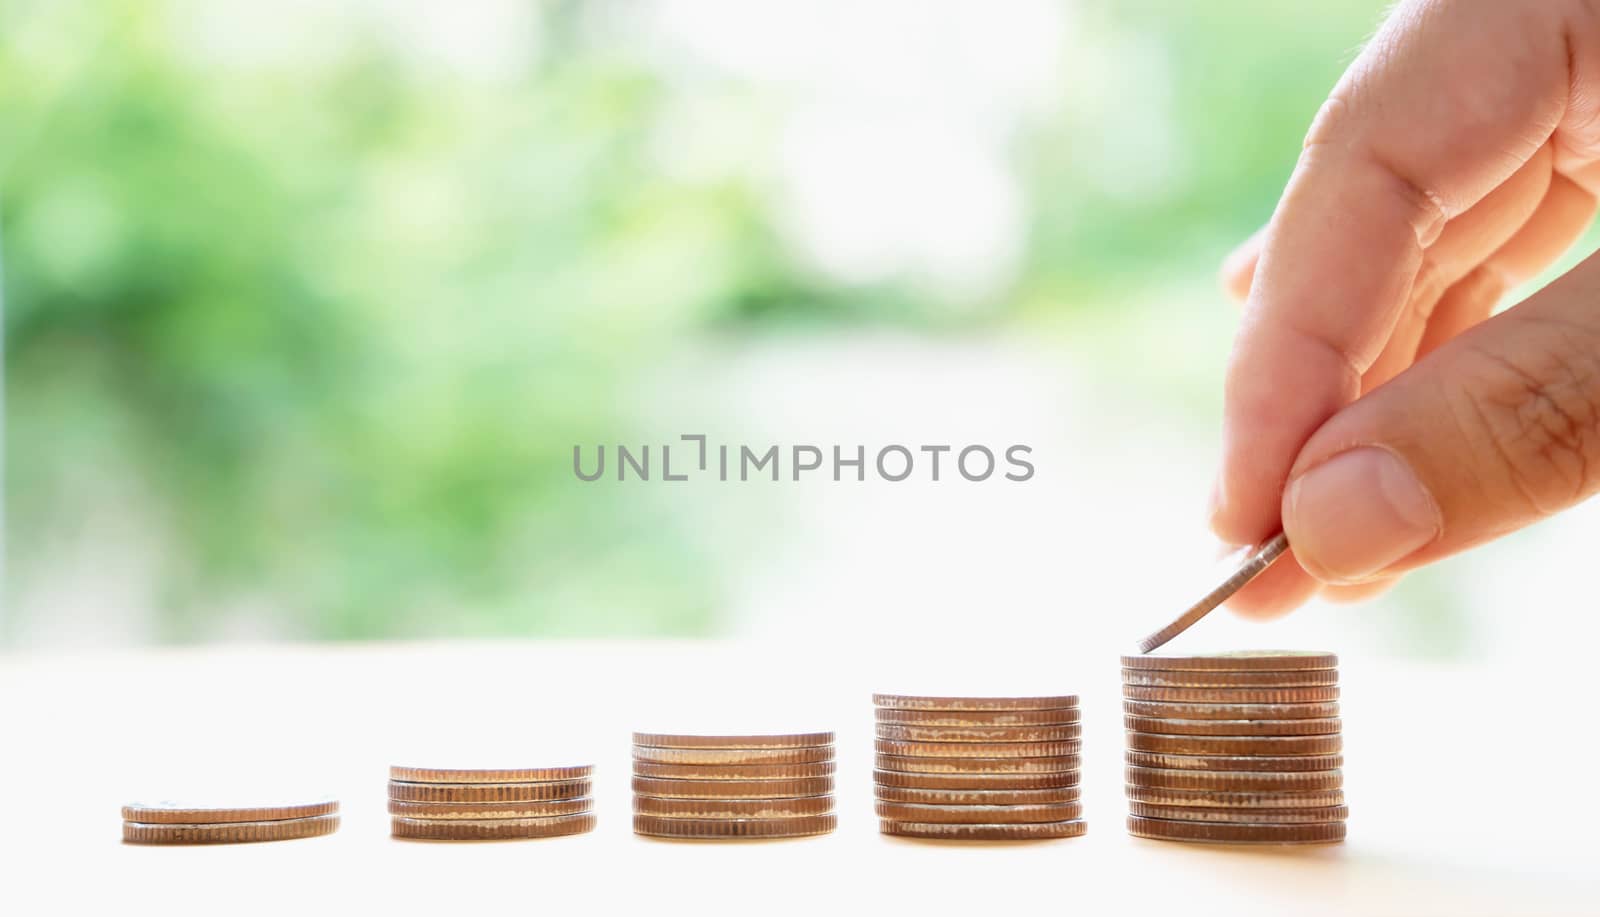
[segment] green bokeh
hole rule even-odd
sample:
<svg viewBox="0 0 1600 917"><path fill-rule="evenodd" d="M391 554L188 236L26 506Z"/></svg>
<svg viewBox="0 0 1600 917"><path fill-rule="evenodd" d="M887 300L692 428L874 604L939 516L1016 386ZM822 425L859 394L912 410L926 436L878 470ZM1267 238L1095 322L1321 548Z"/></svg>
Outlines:
<svg viewBox="0 0 1600 917"><path fill-rule="evenodd" d="M159 640L205 637L216 596L271 594L289 633L330 638L443 634L701 634L716 627L717 596L681 520L634 491L626 504L599 491L572 497L569 444L616 441L628 422L627 374L687 332L871 321L918 329L998 323L1121 322L1101 304L1147 300L1175 277L1209 272L1219 253L1266 218L1316 106L1378 16L1374 3L1274 4L1084 3L1075 18L1076 46L1111 49L1074 71L1073 104L1016 139L1015 160L1033 216L1021 279L1003 295L953 311L910 284L844 288L805 268L780 242L761 189L743 181L660 175L653 131L669 101L648 57L597 41L586 5L545 6L540 58L522 78L485 87L460 85L376 38L301 66L216 72L181 52L178 4L108 0L91 4L0 3L0 32L28 39L0 44L0 221L5 253L7 587L18 590L47 567L51 535L93 508L122 500L159 542ZM1107 172L1155 136L1167 152L1159 188L1128 190ZM1176 405L1192 390L1173 378L1161 382Z"/></svg>

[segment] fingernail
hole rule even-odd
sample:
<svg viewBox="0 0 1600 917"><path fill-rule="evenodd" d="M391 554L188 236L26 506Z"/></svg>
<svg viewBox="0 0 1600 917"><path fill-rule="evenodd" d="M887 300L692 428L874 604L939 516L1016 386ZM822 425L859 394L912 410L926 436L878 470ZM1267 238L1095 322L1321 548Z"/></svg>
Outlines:
<svg viewBox="0 0 1600 917"><path fill-rule="evenodd" d="M1369 579L1438 537L1443 521L1435 500L1400 457L1381 447L1364 446L1341 453L1299 476L1289 485L1284 521L1298 561L1320 579L1332 583L1358 583Z"/></svg>
<svg viewBox="0 0 1600 917"><path fill-rule="evenodd" d="M1213 532L1217 530L1218 519L1224 500L1221 474L1214 477L1207 503L1206 512L1207 523Z"/></svg>

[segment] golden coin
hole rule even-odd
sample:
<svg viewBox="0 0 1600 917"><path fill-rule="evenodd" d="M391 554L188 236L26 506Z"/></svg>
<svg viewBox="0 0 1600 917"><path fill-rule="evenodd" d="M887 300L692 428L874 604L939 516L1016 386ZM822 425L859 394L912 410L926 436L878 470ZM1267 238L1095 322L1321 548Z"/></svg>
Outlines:
<svg viewBox="0 0 1600 917"><path fill-rule="evenodd" d="M593 809L592 797L577 797L569 799L513 803L427 803L409 802L391 799L387 803L388 813L395 816L419 819L478 820L536 818L584 813Z"/></svg>
<svg viewBox="0 0 1600 917"><path fill-rule="evenodd" d="M669 748L634 745L632 753L633 761L669 764L710 765L770 765L803 764L832 761L834 757L834 745L800 748L750 749L688 748Z"/></svg>
<svg viewBox="0 0 1600 917"><path fill-rule="evenodd" d="M878 801L926 805L983 806L1037 805L1077 801L1080 797L1080 787L1075 785L1067 787L1031 789L931 789L879 785L874 786L874 796Z"/></svg>
<svg viewBox="0 0 1600 917"><path fill-rule="evenodd" d="M1018 727L1072 724L1079 722L1081 711L1076 706L1038 710L991 711L955 711L892 709L879 707L874 709L877 723L926 726L965 727Z"/></svg>
<svg viewBox="0 0 1600 917"><path fill-rule="evenodd" d="M906 804L880 801L875 804L875 813L882 819L920 823L1004 824L1066 821L1081 818L1082 806L1078 801L1032 805L950 805Z"/></svg>
<svg viewBox="0 0 1600 917"><path fill-rule="evenodd" d="M831 812L835 806L833 796L827 795L781 799L748 799L726 800L667 798L635 795L633 809L636 814L670 818L713 819L781 819L822 815Z"/></svg>
<svg viewBox="0 0 1600 917"><path fill-rule="evenodd" d="M1210 688L1154 687L1134 685L1124 685L1123 692L1124 699L1170 703L1264 704L1317 703L1338 700L1340 689L1336 686L1321 686L1290 688Z"/></svg>
<svg viewBox="0 0 1600 917"><path fill-rule="evenodd" d="M809 747L833 745L835 733L827 732L757 735L699 735L650 733L634 732L633 745L675 748L761 749Z"/></svg>
<svg viewBox="0 0 1600 917"><path fill-rule="evenodd" d="M133 803L122 807L122 818L127 821L148 824L181 824L185 825L276 821L336 814L339 810L339 803L333 799L293 804L239 808L201 807L179 802Z"/></svg>
<svg viewBox="0 0 1600 917"><path fill-rule="evenodd" d="M592 775L593 765L513 769L446 769L390 766L390 780L418 783L472 784L504 784L567 781L587 778Z"/></svg>
<svg viewBox="0 0 1600 917"><path fill-rule="evenodd" d="M1132 750L1181 755L1226 756L1273 755L1283 756L1336 754L1342 750L1342 735L1280 737L1276 736L1209 736L1163 735L1129 731L1126 735L1127 747Z"/></svg>
<svg viewBox="0 0 1600 917"><path fill-rule="evenodd" d="M876 786L911 789L948 790L1011 790L1054 789L1078 786L1081 774L1076 770L1047 773L945 773L901 772L878 769L873 772Z"/></svg>
<svg viewBox="0 0 1600 917"><path fill-rule="evenodd" d="M506 784L439 784L390 781L388 785L388 795L390 799L409 802L439 803L514 803L566 799L589 796L591 788L591 780L578 780L538 783Z"/></svg>
<svg viewBox="0 0 1600 917"><path fill-rule="evenodd" d="M1196 822L1176 821L1128 816L1127 823L1129 832L1136 836L1153 839L1225 844L1306 844L1339 842L1346 838L1346 825L1344 821L1315 824L1253 824Z"/></svg>
<svg viewBox="0 0 1600 917"><path fill-rule="evenodd" d="M1057 822L1007 824L975 824L921 823L880 820L880 830L882 834L929 839L960 840L1034 840L1078 837L1086 833L1086 823L1081 820Z"/></svg>
<svg viewBox="0 0 1600 917"><path fill-rule="evenodd" d="M1076 755L1024 758L927 757L886 755L880 753L875 756L876 767L882 770L923 773L964 773L999 774L1076 772L1080 766L1080 757Z"/></svg>
<svg viewBox="0 0 1600 917"><path fill-rule="evenodd" d="M1128 784L1147 787L1234 791L1255 791L1322 790L1339 789L1342 785L1342 771L1267 772L1206 771L1149 768L1129 766L1125 770L1125 779Z"/></svg>
<svg viewBox="0 0 1600 917"><path fill-rule="evenodd" d="M1340 710L1338 702L1321 702L1298 704L1254 704L1172 703L1123 700L1124 714L1145 717L1196 720L1279 720L1313 718L1332 718L1339 716Z"/></svg>
<svg viewBox="0 0 1600 917"><path fill-rule="evenodd" d="M686 799L778 799L824 795L834 792L834 778L828 776L790 780L713 780L657 779L636 776L632 780L632 789L637 794L660 797Z"/></svg>
<svg viewBox="0 0 1600 917"><path fill-rule="evenodd" d="M1272 808L1287 807L1302 808L1344 805L1343 790L1315 790L1272 792L1228 792L1209 790L1192 790L1145 787L1125 785L1125 792L1130 801L1154 805L1175 806L1243 808Z"/></svg>
<svg viewBox="0 0 1600 917"><path fill-rule="evenodd" d="M656 778L700 780L753 780L802 779L830 776L836 771L836 764L832 761L802 764L707 765L685 764L671 764L635 761L633 765L633 776Z"/></svg>
<svg viewBox="0 0 1600 917"><path fill-rule="evenodd" d="M1339 717L1271 720L1244 719L1240 720L1199 720L1124 716L1125 729L1154 734L1179 735L1249 736L1333 735L1341 732L1342 723Z"/></svg>
<svg viewBox="0 0 1600 917"><path fill-rule="evenodd" d="M978 743L991 742L1005 743L1052 742L1075 740L1081 738L1081 725L1077 723L1047 726L1001 727L951 727L906 725L881 723L876 726L876 739L906 742Z"/></svg>
<svg viewBox="0 0 1600 917"><path fill-rule="evenodd" d="M1338 668L1338 658L1334 653L1285 650L1249 650L1192 655L1148 654L1123 656L1120 663L1124 668L1141 669L1241 672L1334 669Z"/></svg>
<svg viewBox="0 0 1600 917"><path fill-rule="evenodd" d="M1218 755L1213 756L1168 754L1129 750L1125 754L1125 762L1134 766L1161 768L1218 771L1251 771L1255 772L1324 771L1343 768L1342 754L1279 756L1253 755L1234 756Z"/></svg>
<svg viewBox="0 0 1600 917"><path fill-rule="evenodd" d="M197 844L242 843L296 839L326 835L336 831L340 823L339 815L323 815L310 817L251 822L227 822L196 824L143 823L128 821L123 822L123 840L128 843L186 845Z"/></svg>
<svg viewBox="0 0 1600 917"><path fill-rule="evenodd" d="M781 838L819 835L832 832L837 827L837 817L832 814L794 818L764 819L709 819L663 818L641 814L634 817L634 830L636 834L655 837L699 839Z"/></svg>
<svg viewBox="0 0 1600 917"><path fill-rule="evenodd" d="M1053 709L1078 707L1080 699L1075 695L1028 697L964 697L873 694L873 704L878 707L896 709L973 712L978 711L1004 711Z"/></svg>
<svg viewBox="0 0 1600 917"><path fill-rule="evenodd" d="M1343 805L1305 808L1282 807L1278 808L1228 808L1184 806L1161 806L1129 802L1130 814L1141 817L1188 821L1253 823L1258 824L1300 824L1342 821L1348 817L1348 807Z"/></svg>
<svg viewBox="0 0 1600 917"><path fill-rule="evenodd" d="M397 838L435 840L478 840L523 839L574 835L590 832L596 826L596 817L592 812L551 817L472 820L417 819L398 817L391 818L391 835Z"/></svg>
<svg viewBox="0 0 1600 917"><path fill-rule="evenodd" d="M1313 687L1339 684L1338 669L1238 672L1137 669L1123 668L1122 673L1123 685L1136 685L1166 687L1199 687L1222 688L1266 687Z"/></svg>
<svg viewBox="0 0 1600 917"><path fill-rule="evenodd" d="M936 743L902 742L883 739L877 739L873 745L879 754L924 757L1007 758L1029 758L1056 757L1080 754L1082 745L1081 740L1053 742L979 743Z"/></svg>

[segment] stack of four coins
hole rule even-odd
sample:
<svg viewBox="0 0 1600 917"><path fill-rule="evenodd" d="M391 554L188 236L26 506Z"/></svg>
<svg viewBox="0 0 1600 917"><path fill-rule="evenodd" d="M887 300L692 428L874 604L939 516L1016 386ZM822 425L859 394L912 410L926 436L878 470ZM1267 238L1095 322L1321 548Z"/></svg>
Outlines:
<svg viewBox="0 0 1600 917"><path fill-rule="evenodd" d="M1127 744L1126 793L1130 801L1129 832L1140 837L1208 843L1261 844L1306 844L1342 841L1347 813L1342 788L1342 745L1337 660L1333 654L1280 651L1250 651L1192 656L1124 656L1122 673Z"/></svg>
<svg viewBox="0 0 1600 917"><path fill-rule="evenodd" d="M1081 738L1077 697L941 697L875 694L876 730L875 795L881 833L922 838L962 840L1011 840L1077 837L1086 831L1079 794Z"/></svg>
<svg viewBox="0 0 1600 917"><path fill-rule="evenodd" d="M388 810L392 818L392 837L434 840L480 840L548 837L580 834L592 830L596 824L591 795L592 765L497 770L391 767L388 788Z"/></svg>
<svg viewBox="0 0 1600 917"><path fill-rule="evenodd" d="M828 732L755 735L697 735L635 732L633 738L634 829L637 834L655 837L705 840L802 837L830 833L837 825L834 809L834 733Z"/></svg>

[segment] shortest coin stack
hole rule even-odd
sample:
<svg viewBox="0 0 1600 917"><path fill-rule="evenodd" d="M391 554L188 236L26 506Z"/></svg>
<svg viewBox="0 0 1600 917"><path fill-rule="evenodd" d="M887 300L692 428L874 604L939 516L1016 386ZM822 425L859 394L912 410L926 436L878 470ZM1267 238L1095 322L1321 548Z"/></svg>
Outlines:
<svg viewBox="0 0 1600 917"><path fill-rule="evenodd" d="M830 833L837 826L834 811L834 735L830 732L754 735L696 735L635 732L633 738L634 831L640 835L664 838L713 840L802 837Z"/></svg>
<svg viewBox="0 0 1600 917"><path fill-rule="evenodd" d="M222 843L241 843L304 838L332 834L340 823L338 801L323 800L298 804L229 808L200 807L176 803L132 804L122 807L123 840L128 843L184 845Z"/></svg>
<svg viewBox="0 0 1600 917"><path fill-rule="evenodd" d="M1126 791L1130 802L1129 833L1144 838L1220 844L1317 844L1344 840L1347 814L1342 787L1342 748L1337 659L1331 652L1250 651L1190 656L1123 656L1124 709L1127 745Z"/></svg>
<svg viewBox="0 0 1600 917"><path fill-rule="evenodd" d="M875 782L876 810L883 834L947 840L1026 840L1076 837L1086 833L1079 793L1081 738L1077 697L937 697L876 694L876 759Z"/></svg>
<svg viewBox="0 0 1600 917"><path fill-rule="evenodd" d="M498 770L463 770L391 766L388 788L388 810L392 817L392 837L432 840L483 840L538 838L581 834L592 830L596 824L591 795L592 765Z"/></svg>

